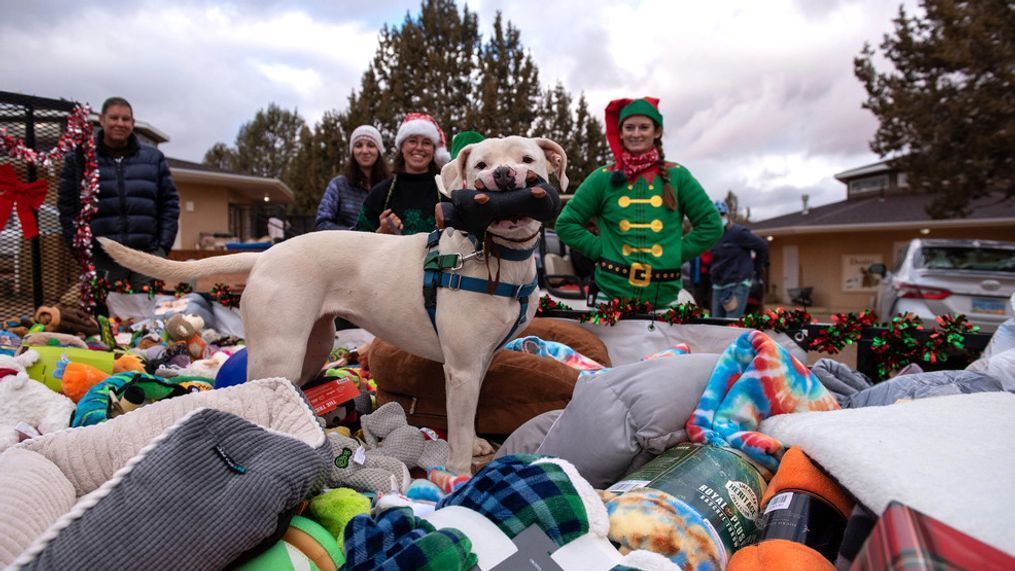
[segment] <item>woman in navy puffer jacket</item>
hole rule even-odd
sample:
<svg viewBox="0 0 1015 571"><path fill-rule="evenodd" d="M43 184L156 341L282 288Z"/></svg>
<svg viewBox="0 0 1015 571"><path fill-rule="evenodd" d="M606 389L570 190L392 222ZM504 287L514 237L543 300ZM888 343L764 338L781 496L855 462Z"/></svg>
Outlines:
<svg viewBox="0 0 1015 571"><path fill-rule="evenodd" d="M179 214L179 197L163 153L154 147L140 143L133 131L134 121L130 104L122 98L110 98L103 105L100 123L102 127L96 135L96 157L99 169L99 186L97 210L89 224L94 237L107 237L132 248L161 256L167 255L176 239ZM80 183L83 172L80 154L73 151L66 156L61 178L58 204L63 234L69 246L75 233L73 223L81 208ZM93 262L99 275L110 283L119 279L128 280L136 290L151 279L123 268L106 256L97 242L93 242Z"/></svg>

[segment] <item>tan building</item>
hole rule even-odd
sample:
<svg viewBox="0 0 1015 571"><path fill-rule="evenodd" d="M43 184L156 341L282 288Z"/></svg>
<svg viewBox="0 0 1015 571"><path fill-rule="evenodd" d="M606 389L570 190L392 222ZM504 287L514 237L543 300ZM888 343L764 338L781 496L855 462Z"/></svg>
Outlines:
<svg viewBox="0 0 1015 571"><path fill-rule="evenodd" d="M284 205L291 204L294 200L293 192L281 180L239 174L192 162L168 158L169 166L180 196L180 227L173 249L183 252L200 249L215 241L215 234L219 235L218 243L227 235L232 236L234 241L257 240L267 235L267 219L272 216L284 219Z"/></svg>
<svg viewBox="0 0 1015 571"><path fill-rule="evenodd" d="M813 305L829 312L854 311L871 307L880 276L868 274L866 268L872 263L884 263L891 268L902 246L917 237L1015 240L1015 200L1006 200L1000 195L974 201L971 214L967 218L938 220L931 219L924 209L934 195L910 191L905 176L882 162L836 174L835 178L847 185L847 195L845 200L749 224L752 231L769 241L771 262L767 295L785 304L792 303L788 291L796 288L811 287Z"/></svg>
<svg viewBox="0 0 1015 571"><path fill-rule="evenodd" d="M267 235L267 222L270 217L285 218L285 206L294 202L294 194L286 184L277 179L241 174L198 163L166 157L180 197L180 209L179 230L173 248L172 258L186 258L192 256L195 250L206 249L212 244L221 244L227 241L244 241L257 240ZM146 123L137 120L134 130L142 141L156 146L169 140L168 136Z"/></svg>

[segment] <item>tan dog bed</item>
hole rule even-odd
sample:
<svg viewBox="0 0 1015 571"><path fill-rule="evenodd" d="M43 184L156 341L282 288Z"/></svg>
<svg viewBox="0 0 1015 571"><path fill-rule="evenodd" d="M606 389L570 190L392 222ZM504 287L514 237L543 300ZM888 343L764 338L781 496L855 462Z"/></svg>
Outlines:
<svg viewBox="0 0 1015 571"><path fill-rule="evenodd" d="M476 420L478 434L508 434L530 419L546 411L564 408L570 400L579 371L553 359L509 350L499 350L495 355L481 389ZM444 371L441 364L409 354L377 338L370 350L370 368L377 385L377 406L390 402L399 402L407 412L409 424L447 430ZM594 334L568 322L551 319L536 318L518 337L536 336L544 340L560 342L607 367L611 364L605 344Z"/></svg>

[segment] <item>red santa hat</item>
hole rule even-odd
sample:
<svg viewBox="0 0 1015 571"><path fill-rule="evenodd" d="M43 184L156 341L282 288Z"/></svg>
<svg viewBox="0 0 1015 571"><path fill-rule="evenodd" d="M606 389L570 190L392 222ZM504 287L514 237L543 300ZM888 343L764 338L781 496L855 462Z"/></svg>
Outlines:
<svg viewBox="0 0 1015 571"><path fill-rule="evenodd" d="M396 149L400 151L402 143L409 137L415 135L421 135L432 141L435 148L434 158L439 168L451 160L450 153L448 152L444 133L432 116L422 113L407 113L396 135L395 142Z"/></svg>

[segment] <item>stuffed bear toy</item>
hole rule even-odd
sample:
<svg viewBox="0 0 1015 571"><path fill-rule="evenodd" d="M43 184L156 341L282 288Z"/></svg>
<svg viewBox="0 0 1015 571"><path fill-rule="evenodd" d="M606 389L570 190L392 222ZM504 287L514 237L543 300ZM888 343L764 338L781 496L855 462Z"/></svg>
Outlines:
<svg viewBox="0 0 1015 571"><path fill-rule="evenodd" d="M200 336L205 324L203 319L198 315L192 315L176 314L169 318L166 324L166 332L173 343L186 345L188 355L194 360L201 359L205 357L206 343Z"/></svg>
<svg viewBox="0 0 1015 571"><path fill-rule="evenodd" d="M17 424L23 423L29 428L43 434L67 428L76 405L67 397L51 390L42 383L29 378L27 371L40 357L35 350L28 350L16 357L0 354L0 452L22 440L18 434Z"/></svg>
<svg viewBox="0 0 1015 571"><path fill-rule="evenodd" d="M394 457L410 467L428 468L447 465L449 446L445 440L428 440L419 429L409 425L403 408L397 403L391 402L379 407L376 411L361 418L361 424L367 447L371 452L375 450L388 456Z"/></svg>

